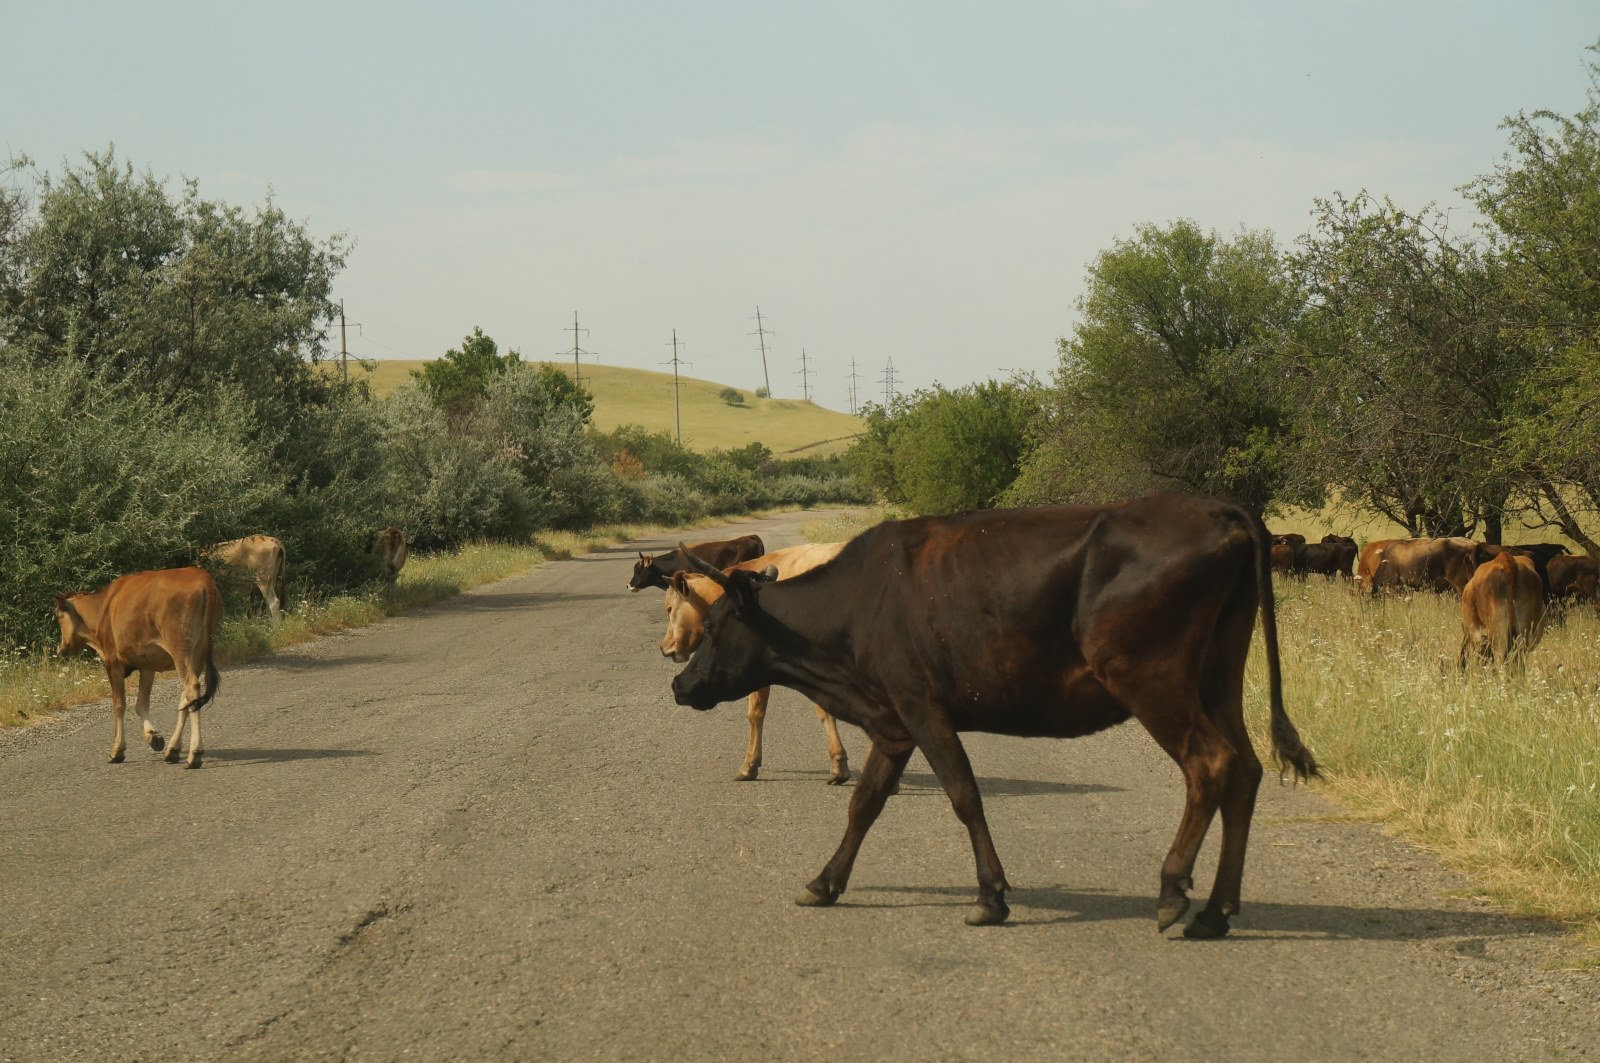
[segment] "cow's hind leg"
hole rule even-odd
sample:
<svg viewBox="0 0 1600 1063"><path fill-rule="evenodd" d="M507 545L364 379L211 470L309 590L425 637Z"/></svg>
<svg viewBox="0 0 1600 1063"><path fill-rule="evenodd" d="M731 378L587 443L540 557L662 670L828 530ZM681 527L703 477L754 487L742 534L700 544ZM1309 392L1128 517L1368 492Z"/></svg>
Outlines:
<svg viewBox="0 0 1600 1063"><path fill-rule="evenodd" d="M833 904L844 891L861 844L899 780L914 748L910 740L887 744L874 740L850 801L845 835L834 855L815 880L810 883L795 902L803 906L825 906Z"/></svg>
<svg viewBox="0 0 1600 1063"><path fill-rule="evenodd" d="M1206 699L1214 710L1213 720L1235 755L1228 762L1220 804L1222 824L1222 847L1213 888L1206 906L1185 928L1185 936L1194 939L1220 938L1229 931L1229 917L1240 912L1243 873L1250 829L1263 770L1246 729L1243 716L1243 677L1241 673Z"/></svg>
<svg viewBox="0 0 1600 1063"><path fill-rule="evenodd" d="M765 715L770 695L770 687L763 687L749 694L747 711L748 731L747 751L742 765L736 777L737 781L757 781L762 761L762 741Z"/></svg>
<svg viewBox="0 0 1600 1063"><path fill-rule="evenodd" d="M160 752L164 749L165 741L149 717L150 698L155 678L155 671L143 668L139 673L139 684L135 706L136 711L142 722L142 731L144 739L153 751Z"/></svg>
<svg viewBox="0 0 1600 1063"><path fill-rule="evenodd" d="M815 712L825 728L827 738L830 762L830 775L828 785L840 785L849 780L850 772L847 754L841 741L835 719L819 705L814 705Z"/></svg>

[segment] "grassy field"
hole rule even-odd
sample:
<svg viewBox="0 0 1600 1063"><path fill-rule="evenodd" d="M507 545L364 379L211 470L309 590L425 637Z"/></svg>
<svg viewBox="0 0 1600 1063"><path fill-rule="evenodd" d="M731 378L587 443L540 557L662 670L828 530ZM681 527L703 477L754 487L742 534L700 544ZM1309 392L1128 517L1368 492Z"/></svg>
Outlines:
<svg viewBox="0 0 1600 1063"><path fill-rule="evenodd" d="M1434 852L1470 877L1476 891L1521 913L1566 920L1600 950L1600 618L1592 608L1574 608L1552 625L1521 668L1456 667L1462 619L1459 598L1423 593L1372 600L1358 598L1349 582L1282 579L1275 587L1286 707L1328 776L1316 786L1354 813ZM1246 712L1259 751L1270 750L1266 664L1257 627L1257 645L1247 664ZM885 517L881 512L808 524L805 535L818 542L848 538ZM1351 527L1308 514L1297 528L1279 520L1273 526L1307 533Z"/></svg>
<svg viewBox="0 0 1600 1063"><path fill-rule="evenodd" d="M863 428L859 418L795 399L757 399L752 392L741 390L744 406L730 406L720 396L726 385L684 377L680 380L679 395L684 446L697 451L738 448L759 441L781 456L815 456L842 452ZM676 432L672 375L622 367L586 365L582 370L582 381L595 397L594 426L607 431L624 424L636 424L652 431ZM411 373L425 364L420 361L386 360L377 362L369 380L374 394L382 397L411 379ZM551 364L570 372L571 366L558 361Z"/></svg>

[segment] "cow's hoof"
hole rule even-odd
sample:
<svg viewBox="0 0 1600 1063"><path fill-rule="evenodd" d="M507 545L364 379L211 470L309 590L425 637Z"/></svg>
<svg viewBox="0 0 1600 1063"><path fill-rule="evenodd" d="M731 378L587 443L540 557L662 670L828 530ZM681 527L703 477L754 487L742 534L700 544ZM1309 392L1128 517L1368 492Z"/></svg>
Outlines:
<svg viewBox="0 0 1600 1063"><path fill-rule="evenodd" d="M154 751L161 752L166 745L165 740L160 734L152 733L148 738L150 748Z"/></svg>
<svg viewBox="0 0 1600 1063"><path fill-rule="evenodd" d="M997 898L992 903L980 902L975 905L963 921L970 926L988 926L1004 924L1009 915L1009 908L1002 899Z"/></svg>
<svg viewBox="0 0 1600 1063"><path fill-rule="evenodd" d="M835 904L839 896L837 892L826 891L811 883L795 900L796 905L808 907L827 907Z"/></svg>
<svg viewBox="0 0 1600 1063"><path fill-rule="evenodd" d="M837 774L831 775L826 783L831 786L837 786L842 785L851 779L851 774L847 771L842 774Z"/></svg>
<svg viewBox="0 0 1600 1063"><path fill-rule="evenodd" d="M190 769L197 769L202 767L203 759L197 755L189 758L186 762L186 767Z"/></svg>
<svg viewBox="0 0 1600 1063"><path fill-rule="evenodd" d="M124 751L119 749L112 752L108 759L108 763L121 763L124 761L125 757Z"/></svg>
<svg viewBox="0 0 1600 1063"><path fill-rule="evenodd" d="M182 750L175 744L167 747L163 757L164 761L168 763L175 763L182 757Z"/></svg>
<svg viewBox="0 0 1600 1063"><path fill-rule="evenodd" d="M735 777L735 781L758 781L759 772L759 768L752 768L752 769L740 771Z"/></svg>
<svg viewBox="0 0 1600 1063"><path fill-rule="evenodd" d="M1202 940L1214 940L1226 936L1229 931L1228 916L1203 908L1185 928L1184 935L1187 939Z"/></svg>
<svg viewBox="0 0 1600 1063"><path fill-rule="evenodd" d="M1186 895L1179 894L1161 899L1158 909L1158 932L1164 932L1178 921L1189 908L1190 902Z"/></svg>

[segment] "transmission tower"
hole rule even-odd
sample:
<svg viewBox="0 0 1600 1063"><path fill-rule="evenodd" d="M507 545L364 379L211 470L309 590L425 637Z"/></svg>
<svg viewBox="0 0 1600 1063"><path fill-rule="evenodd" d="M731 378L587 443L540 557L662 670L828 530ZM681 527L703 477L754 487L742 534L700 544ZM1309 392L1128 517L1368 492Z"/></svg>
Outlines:
<svg viewBox="0 0 1600 1063"><path fill-rule="evenodd" d="M767 367L767 350L765 342L765 335L773 331L764 328L759 306L756 306L756 318L758 325L757 331L753 334L759 337L763 371L766 394L769 399L774 397L771 390Z"/></svg>
<svg viewBox="0 0 1600 1063"><path fill-rule="evenodd" d="M887 362L883 378L878 382L884 384L884 405L886 410L892 406L896 391L896 375L891 356Z"/></svg>
<svg viewBox="0 0 1600 1063"><path fill-rule="evenodd" d="M802 383L803 399L809 401L811 397L809 382L809 376L815 373L815 370L810 369L805 347L803 347L801 360L802 362L802 369L798 371L798 375L802 375Z"/></svg>
<svg viewBox="0 0 1600 1063"><path fill-rule="evenodd" d="M574 383L581 383L581 373L579 359L581 355L587 355L598 360L598 353L584 350L579 346L580 334L587 334L589 330L580 328L576 310L574 316L574 325L562 331L574 331L574 342L571 351L574 363Z"/></svg>
<svg viewBox="0 0 1600 1063"><path fill-rule="evenodd" d="M676 433L676 443L681 448L681 408L679 402L679 364L692 365L692 363L681 361L678 355L679 341L674 327L670 344L673 351L672 360L661 364L672 364L674 372L674 398Z"/></svg>
<svg viewBox="0 0 1600 1063"><path fill-rule="evenodd" d="M852 415L856 414L858 409L857 394L857 383L858 375L857 371L856 360L852 357L851 364L849 391L848 395L850 411Z"/></svg>

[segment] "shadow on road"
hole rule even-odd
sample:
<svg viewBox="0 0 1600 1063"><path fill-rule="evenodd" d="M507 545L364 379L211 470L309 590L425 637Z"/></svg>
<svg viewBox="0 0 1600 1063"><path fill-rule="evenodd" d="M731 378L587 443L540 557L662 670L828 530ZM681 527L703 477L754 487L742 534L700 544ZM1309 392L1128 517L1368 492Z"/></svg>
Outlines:
<svg viewBox="0 0 1600 1063"><path fill-rule="evenodd" d="M359 749L273 748L228 748L204 751L206 758L211 761L225 762L240 766L303 760L324 760L363 757L380 755L375 751Z"/></svg>
<svg viewBox="0 0 1600 1063"><path fill-rule="evenodd" d="M1091 783L1072 783L979 776L976 780L980 794L984 798L1004 796L1075 795L1098 793L1123 793L1125 788ZM930 773L908 772L902 774L900 796L921 796L932 794L943 797L945 793L936 776Z"/></svg>
<svg viewBox="0 0 1600 1063"><path fill-rule="evenodd" d="M1243 912L1234 918L1232 931L1225 941L1314 940L1408 941L1412 940L1541 936L1559 939L1568 933L1560 923L1497 913L1431 908L1360 907L1251 901L1246 895ZM1156 894L1136 896L1055 886L1013 889L1005 895L1013 910L1011 928L1118 920L1155 925ZM838 907L885 908L938 907L964 911L974 900L977 888L947 887L856 886L838 902ZM945 899L864 901L862 897L873 894L949 898ZM1196 889L1191 913L1203 907L1206 891Z"/></svg>
<svg viewBox="0 0 1600 1063"><path fill-rule="evenodd" d="M391 654L364 654L318 657L290 654L280 654L264 658L252 664L264 670L299 671L318 671L330 669L340 669L353 665L378 664L393 664L404 658Z"/></svg>

